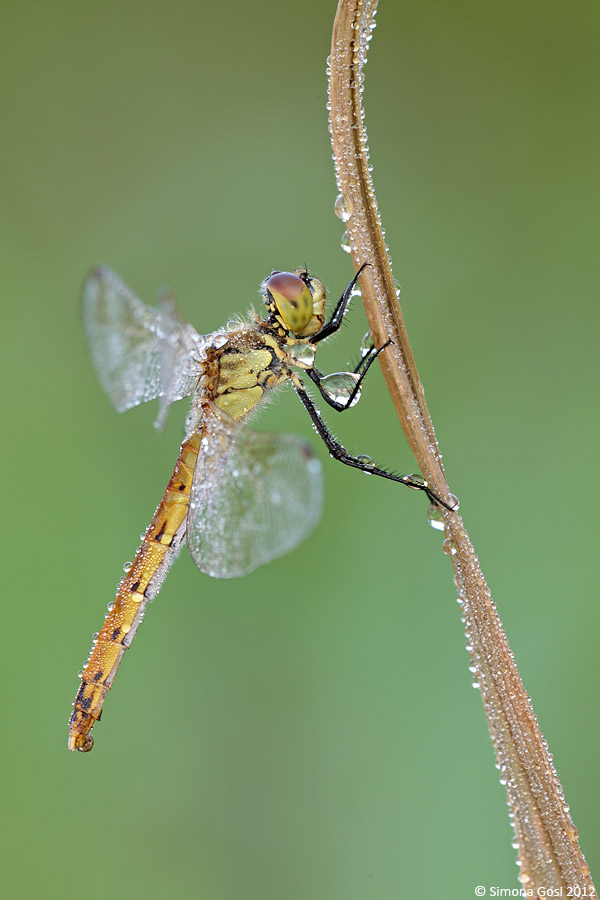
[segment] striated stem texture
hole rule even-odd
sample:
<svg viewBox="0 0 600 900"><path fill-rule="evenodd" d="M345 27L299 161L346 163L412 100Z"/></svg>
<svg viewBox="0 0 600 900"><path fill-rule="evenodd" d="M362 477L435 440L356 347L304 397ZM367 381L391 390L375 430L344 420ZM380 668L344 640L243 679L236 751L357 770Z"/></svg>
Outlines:
<svg viewBox="0 0 600 900"><path fill-rule="evenodd" d="M545 895L590 897L596 895L589 868L578 844L578 833L569 814L562 789L531 704L520 677L495 606L461 518L454 512L441 510L446 537L443 547L452 560L465 626L472 671L479 687L502 781L506 788L519 851L520 879L528 896ZM391 338L393 343L380 357L383 373L408 441L424 477L436 494L452 505L437 443L399 305L371 178L362 104L363 72L377 0L340 0L333 28L330 68L330 125L338 186L343 199L343 214L355 267L370 262L360 279L364 304L376 347Z"/></svg>

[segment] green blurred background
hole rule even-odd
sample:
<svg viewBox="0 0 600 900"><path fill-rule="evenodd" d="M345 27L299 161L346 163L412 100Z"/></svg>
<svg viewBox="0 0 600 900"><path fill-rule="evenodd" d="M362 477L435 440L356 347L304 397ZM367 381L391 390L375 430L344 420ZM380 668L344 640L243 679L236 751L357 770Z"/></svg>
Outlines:
<svg viewBox="0 0 600 900"><path fill-rule="evenodd" d="M237 582L211 582L182 553L123 665L89 756L66 752L66 723L80 668L120 575L160 497L177 455L186 404L173 409L165 434L153 431L154 405L117 417L97 385L81 336L77 298L86 268L104 260L150 303L162 283L172 286L188 319L206 333L257 301L258 282L272 269L307 264L336 296L353 274L332 205L336 194L327 129L325 67L335 3L307 0L299 4L171 2L58 3L3 3L1 233L5 520L2 785L3 894L12 898L167 898L187 895L209 900L349 900L472 896L474 885L517 887L511 831L478 694L472 689L450 565L426 519L425 497L362 476L326 459L326 511L320 527L298 551ZM592 872L599 857L597 539L597 391L599 130L597 113L599 20L597 3L384 2L367 67L366 107L375 182L409 329L447 469L562 779ZM347 446L407 473L415 468L377 370L356 409L331 423ZM323 369L344 369L365 329L363 311L356 307L341 337L320 352ZM283 391L259 425L312 434L306 415L294 396Z"/></svg>

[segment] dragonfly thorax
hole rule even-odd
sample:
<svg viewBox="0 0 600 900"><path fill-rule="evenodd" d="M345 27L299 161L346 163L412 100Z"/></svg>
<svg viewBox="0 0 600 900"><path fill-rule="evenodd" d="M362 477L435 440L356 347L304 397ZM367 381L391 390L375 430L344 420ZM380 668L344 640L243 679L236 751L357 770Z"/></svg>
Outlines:
<svg viewBox="0 0 600 900"><path fill-rule="evenodd" d="M273 324L299 337L309 337L317 333L323 326L326 294L323 285L318 279L311 277L305 269L298 269L292 272L273 271L263 284L264 299Z"/></svg>

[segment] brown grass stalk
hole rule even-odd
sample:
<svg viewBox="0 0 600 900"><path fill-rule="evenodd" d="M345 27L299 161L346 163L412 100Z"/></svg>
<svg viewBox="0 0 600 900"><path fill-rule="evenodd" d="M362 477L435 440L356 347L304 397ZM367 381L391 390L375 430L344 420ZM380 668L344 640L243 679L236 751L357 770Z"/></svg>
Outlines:
<svg viewBox="0 0 600 900"><path fill-rule="evenodd" d="M479 686L502 781L506 787L518 847L521 882L528 892L562 888L562 896L593 896L595 892L588 866L578 844L578 833L568 811L561 786L531 704L520 677L493 600L460 515L444 509L445 547L453 564L474 676ZM333 28L330 70L330 122L338 185L350 215L346 227L355 268L368 261L370 265L359 279L365 308L376 347L391 337L393 344L380 357L386 382L416 461L433 491L447 502L452 502L436 439L400 309L372 183L362 109L363 70L377 0L340 0Z"/></svg>

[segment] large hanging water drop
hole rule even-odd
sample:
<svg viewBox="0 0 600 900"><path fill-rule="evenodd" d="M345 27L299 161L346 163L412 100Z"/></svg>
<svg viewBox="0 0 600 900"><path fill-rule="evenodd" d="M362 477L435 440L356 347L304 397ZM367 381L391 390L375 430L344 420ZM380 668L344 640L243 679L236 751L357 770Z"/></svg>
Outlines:
<svg viewBox="0 0 600 900"><path fill-rule="evenodd" d="M431 504L428 509L427 516L430 526L435 529L443 531L444 529L443 513L441 508L436 504Z"/></svg>
<svg viewBox="0 0 600 900"><path fill-rule="evenodd" d="M352 207L351 202L346 201L346 200L341 192L336 198L334 205L334 212L343 222L347 222L350 218L352 214Z"/></svg>
<svg viewBox="0 0 600 900"><path fill-rule="evenodd" d="M360 344L360 353L362 358L370 354L373 349L373 339L369 330L364 334Z"/></svg>
<svg viewBox="0 0 600 900"><path fill-rule="evenodd" d="M357 384L361 378L358 374L346 372L347 373L335 373L323 377L320 381L320 386L324 393L335 403L343 407L353 406L359 401L361 392L360 388L356 389ZM352 397L355 390L356 394Z"/></svg>

